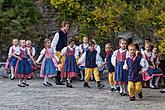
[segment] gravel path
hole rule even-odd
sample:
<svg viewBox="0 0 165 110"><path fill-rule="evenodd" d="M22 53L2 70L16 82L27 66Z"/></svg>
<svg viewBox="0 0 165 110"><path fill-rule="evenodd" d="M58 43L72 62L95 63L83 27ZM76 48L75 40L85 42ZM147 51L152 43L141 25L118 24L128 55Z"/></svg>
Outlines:
<svg viewBox="0 0 165 110"><path fill-rule="evenodd" d="M25 88L21 88L17 86L17 80L9 81L11 80L5 79L0 79L0 110L165 110L165 94L163 94L159 93L159 90L146 89L143 89L143 100L141 100L137 98L137 101L131 102L129 101L127 96L119 96L119 94L115 93L109 93L108 89L109 87L106 80L103 82L107 85L106 86L105 88L101 90L97 89L96 85L94 82L90 82L92 89L83 88L83 83L78 81L74 81L73 84L74 88L67 88L64 86L58 86L54 84L54 86L52 87L44 87L42 84L42 80L38 79L32 80L27 81L30 85L31 86Z"/></svg>

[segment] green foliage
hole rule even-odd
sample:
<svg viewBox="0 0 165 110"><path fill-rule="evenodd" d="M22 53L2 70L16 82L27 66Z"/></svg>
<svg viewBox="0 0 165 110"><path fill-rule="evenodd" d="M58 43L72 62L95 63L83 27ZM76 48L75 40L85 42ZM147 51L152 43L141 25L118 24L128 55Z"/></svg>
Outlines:
<svg viewBox="0 0 165 110"><path fill-rule="evenodd" d="M146 37L161 36L165 37L164 32L165 32L164 23L165 4L165 0L50 0L50 2L56 9L60 9L61 16L62 16L60 20L68 20L72 21L72 23L78 24L79 28L80 37L85 34L90 34L90 37L95 38L99 43L103 44L111 39L115 38L114 37L117 33L126 32L132 32L138 36L142 38Z"/></svg>
<svg viewBox="0 0 165 110"><path fill-rule="evenodd" d="M7 48L11 45L11 41L13 38L24 39L30 39L34 41L34 42L39 40L38 37L39 37L37 31L36 33L35 24L39 22L40 17L40 13L38 8L35 4L34 0L0 0L0 37L0 43L3 45L0 45L0 48L3 49L7 50Z"/></svg>

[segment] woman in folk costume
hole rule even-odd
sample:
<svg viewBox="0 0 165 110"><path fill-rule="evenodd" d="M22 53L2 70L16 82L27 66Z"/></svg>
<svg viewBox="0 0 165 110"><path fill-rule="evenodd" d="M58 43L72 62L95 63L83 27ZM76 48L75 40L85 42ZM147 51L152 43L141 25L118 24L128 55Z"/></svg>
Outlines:
<svg viewBox="0 0 165 110"><path fill-rule="evenodd" d="M83 53L87 51L89 46L88 39L88 37L83 37L83 43L79 45L80 57L81 57ZM84 79L84 75L85 63L83 63L79 65L80 73L81 77L80 80L83 81Z"/></svg>
<svg viewBox="0 0 165 110"><path fill-rule="evenodd" d="M63 79L64 78L67 78L66 87L72 88L71 82L70 82L72 78L73 78L77 77L78 67L76 61L76 60L78 57L78 52L76 52L75 43L73 38L70 38L68 41L68 46L62 49L61 54L63 57L65 54L66 59L65 57L64 68L64 74L62 74Z"/></svg>
<svg viewBox="0 0 165 110"><path fill-rule="evenodd" d="M143 53L143 58L144 58L148 61L149 65L149 66L148 70L143 73L143 79L144 81L148 81L149 79L149 84L150 88L158 88L158 84L160 77L161 76L163 75L163 71L159 68L160 60L159 62L158 49L159 48L155 47L153 49L151 53L151 45L149 43L145 45L145 51ZM153 85L153 82L153 78L155 78L155 81Z"/></svg>
<svg viewBox="0 0 165 110"><path fill-rule="evenodd" d="M12 45L9 50L8 57L5 67L7 70L9 69L11 73L11 76L10 77L12 81L14 79L14 75L15 67L17 62L18 56L20 53L20 49L18 41L18 39L13 39L12 41Z"/></svg>
<svg viewBox="0 0 165 110"><path fill-rule="evenodd" d="M115 68L115 83L116 83L115 85L116 87L119 86L119 88L117 88L116 92L118 92L118 89L120 89L120 92L119 92L121 96L123 96L127 95L127 88L128 76L127 71L123 69L124 62L126 58L126 56L129 56L127 52L126 45L126 40L124 39L120 39L119 43L120 49L119 49L115 51L114 52L111 59L112 64Z"/></svg>
<svg viewBox="0 0 165 110"><path fill-rule="evenodd" d="M39 63L42 58L43 58L41 66L40 75L41 78L45 78L44 79L43 85L46 86L53 86L51 85L53 84L49 83L49 79L50 77L54 77L57 73L57 62L59 61L58 57L57 57L55 52L53 48L51 48L51 43L50 39L45 39L44 42L44 47L46 47L42 49L40 53L40 56L38 58L36 62Z"/></svg>
<svg viewBox="0 0 165 110"><path fill-rule="evenodd" d="M28 60L28 52L26 47L26 43L25 40L20 40L20 52L17 63L15 72L15 76L20 79L19 80L18 86L21 87L29 86L30 85L26 83L27 78L32 76L32 69L30 64ZM32 62L35 62L33 58L30 58L34 61Z"/></svg>
<svg viewBox="0 0 165 110"><path fill-rule="evenodd" d="M68 35L67 33L69 29L69 23L66 21L62 21L61 25L61 29L56 33L52 41L51 46L56 52L58 58L62 57L61 56L61 50L65 47L67 46L67 42L68 38L67 35ZM64 71L64 67L63 69L64 65L65 58L64 55L61 59L61 64L58 65L60 71L57 72L56 80L56 84L59 85L64 85L61 81L61 72L63 75Z"/></svg>

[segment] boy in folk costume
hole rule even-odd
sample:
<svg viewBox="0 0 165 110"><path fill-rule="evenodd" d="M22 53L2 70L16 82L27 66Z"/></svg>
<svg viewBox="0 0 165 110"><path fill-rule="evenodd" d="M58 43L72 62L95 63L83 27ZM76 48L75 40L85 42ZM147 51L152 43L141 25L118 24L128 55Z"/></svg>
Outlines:
<svg viewBox="0 0 165 110"><path fill-rule="evenodd" d="M113 53L112 44L111 43L107 43L105 46L106 56L104 65L105 63L108 70L109 74L108 78L110 86L111 87L110 92L111 92L116 88L114 84L114 67L111 62L111 58Z"/></svg>
<svg viewBox="0 0 165 110"><path fill-rule="evenodd" d="M83 54L79 60L78 59L78 64L80 64L84 62L85 62L85 76L84 83L84 87L90 88L90 86L88 84L89 78L90 80L91 73L93 73L96 81L98 85L99 90L100 89L104 87L105 85L102 84L100 80L98 68L97 64L99 59L100 59L100 55L99 54L95 49L94 46L95 48L95 42L91 41L90 43L89 41L89 50L88 50L85 52Z"/></svg>
<svg viewBox="0 0 165 110"><path fill-rule="evenodd" d="M116 50L113 54L111 60L112 64L115 68L115 80L116 86L119 86L120 90L120 92L119 92L121 96L123 96L127 95L127 86L128 76L127 71L123 69L124 62L128 53L127 54L126 44L126 40L124 39L120 39L119 43L120 49ZM118 92L117 90L116 92Z"/></svg>
<svg viewBox="0 0 165 110"><path fill-rule="evenodd" d="M134 101L135 99L136 92L141 100L142 96L142 71L146 71L148 68L148 62L144 59L138 56L136 56L136 48L134 44L130 44L128 47L129 54L130 54L128 58L126 58L125 63L123 67L124 70L125 68L128 72L128 87L129 97L130 101Z"/></svg>

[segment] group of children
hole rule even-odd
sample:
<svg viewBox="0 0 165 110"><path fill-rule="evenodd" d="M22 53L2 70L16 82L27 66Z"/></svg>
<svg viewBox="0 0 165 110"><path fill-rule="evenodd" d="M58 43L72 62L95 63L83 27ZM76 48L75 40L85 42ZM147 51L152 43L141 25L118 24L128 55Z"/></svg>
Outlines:
<svg viewBox="0 0 165 110"><path fill-rule="evenodd" d="M35 53L35 49L36 48L32 47L32 42L29 40L26 41L24 40L17 41L19 40L13 38L12 45L9 50L9 56L6 64L6 68L10 69L11 73L11 80L15 77L19 78L18 86L23 88L30 85L26 83L26 79L32 75L33 69L36 69L36 65L41 64L40 73L40 77L44 78L43 86L52 86L48 79L52 77L56 76L57 72L61 71L61 77L66 79L66 87L72 88L71 80L77 77L80 72L80 80L84 80L84 87L91 88L88 82L90 78L94 76L94 78L96 81L99 89L103 88L105 85L101 83L99 72L99 68L107 68L109 75L108 77L110 86L111 87L110 92L114 91L119 92L121 96L129 95L130 101L136 100L135 99L136 92L141 99L142 97L142 81L149 81L150 88L158 88L158 82L163 73L159 66L160 63L158 55L158 49L155 45L152 51L151 46L149 42L145 43L145 49L140 52L136 45L132 43L128 45L126 39L120 39L119 44L120 48L114 51L113 47L111 43L107 43L105 46L106 56L103 63L103 61L100 55L101 49L99 45L97 45L95 40L88 41L88 37L83 37L83 43L78 46L75 45L74 38L68 38L68 46L63 48L61 51L61 57L57 57L56 52L51 45L51 40L46 38L44 41L44 47L41 51L39 56L37 60L34 59ZM62 59L65 55L64 61L63 63ZM42 60L42 63L39 62Z"/></svg>

